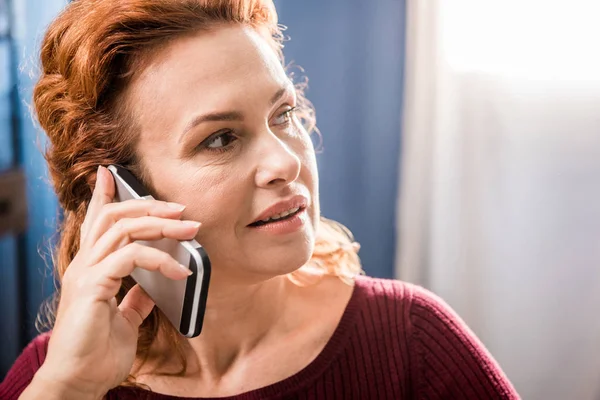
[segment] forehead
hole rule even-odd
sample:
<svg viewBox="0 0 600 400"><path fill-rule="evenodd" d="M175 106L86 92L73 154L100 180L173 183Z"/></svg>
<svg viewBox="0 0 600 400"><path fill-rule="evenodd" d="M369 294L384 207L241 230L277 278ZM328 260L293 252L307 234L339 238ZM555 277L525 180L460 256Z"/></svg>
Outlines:
<svg viewBox="0 0 600 400"><path fill-rule="evenodd" d="M242 102L250 100L261 93L270 97L273 91L286 84L288 79L275 52L271 49L262 35L250 27L239 25L222 25L212 29L176 39L149 55L143 69L132 82L128 91L128 102L141 123L152 117L170 112L179 115L189 112L212 111L224 108L239 107Z"/></svg>

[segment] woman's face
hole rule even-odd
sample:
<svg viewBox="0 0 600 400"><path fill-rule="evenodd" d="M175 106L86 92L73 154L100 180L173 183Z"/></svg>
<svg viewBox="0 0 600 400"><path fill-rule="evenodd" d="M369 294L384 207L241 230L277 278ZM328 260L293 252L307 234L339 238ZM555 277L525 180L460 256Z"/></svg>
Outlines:
<svg viewBox="0 0 600 400"><path fill-rule="evenodd" d="M177 39L152 55L148 65L132 83L126 96L141 131L136 151L158 198L187 205L183 217L203 223L197 238L207 251L213 264L213 277L220 280L256 281L293 271L307 262L313 251L315 232L319 218L318 181L314 151L310 138L294 115L293 109L296 105L295 91L276 56L262 37L253 28L238 26L224 26L192 36ZM278 222L257 222L271 216L298 209L295 214L289 215Z"/></svg>

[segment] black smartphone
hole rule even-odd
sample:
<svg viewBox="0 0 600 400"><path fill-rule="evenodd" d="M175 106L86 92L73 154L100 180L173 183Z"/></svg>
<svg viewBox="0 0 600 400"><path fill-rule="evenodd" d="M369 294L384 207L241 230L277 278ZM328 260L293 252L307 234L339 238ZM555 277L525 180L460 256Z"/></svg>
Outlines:
<svg viewBox="0 0 600 400"><path fill-rule="evenodd" d="M151 241L138 241L138 243L156 248L169 254L181 264L188 267L193 273L186 280L173 280L164 276L158 271L150 271L137 267L130 276L145 290L159 308L182 335L191 338L199 335L202 329L210 280L211 267L209 258L203 247L196 240L182 241L166 238L161 240ZM130 171L123 167L111 164L108 169L114 177L116 190L114 201L124 201L130 199L154 199Z"/></svg>

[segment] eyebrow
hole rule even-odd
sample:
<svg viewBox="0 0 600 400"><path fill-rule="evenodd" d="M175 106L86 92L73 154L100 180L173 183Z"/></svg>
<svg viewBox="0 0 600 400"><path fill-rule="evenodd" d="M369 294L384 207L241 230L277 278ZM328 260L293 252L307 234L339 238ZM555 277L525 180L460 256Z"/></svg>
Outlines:
<svg viewBox="0 0 600 400"><path fill-rule="evenodd" d="M239 111L228 111L224 112L215 112L196 116L190 120L179 137L178 141L181 142L182 139L190 130L199 125L206 122L235 121L241 121L244 119L244 115ZM290 84L279 89L270 99L270 105L272 106L283 97L286 92L294 87Z"/></svg>

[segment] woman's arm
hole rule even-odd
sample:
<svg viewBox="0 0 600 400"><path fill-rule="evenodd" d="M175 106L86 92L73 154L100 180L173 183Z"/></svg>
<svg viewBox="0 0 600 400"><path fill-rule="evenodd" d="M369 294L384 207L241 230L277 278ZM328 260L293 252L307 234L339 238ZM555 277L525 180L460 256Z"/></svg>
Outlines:
<svg viewBox="0 0 600 400"><path fill-rule="evenodd" d="M452 398L471 399L519 399L518 394L497 363L479 340L454 311L442 300L424 289L415 287L410 312L410 319L412 338L410 346L411 362L418 370L415 390L417 398L440 399Z"/></svg>

